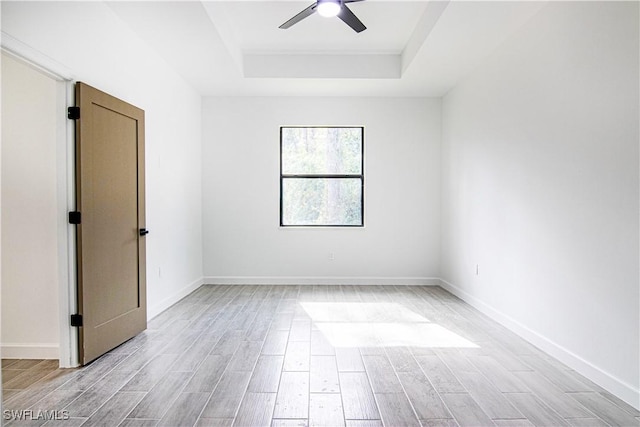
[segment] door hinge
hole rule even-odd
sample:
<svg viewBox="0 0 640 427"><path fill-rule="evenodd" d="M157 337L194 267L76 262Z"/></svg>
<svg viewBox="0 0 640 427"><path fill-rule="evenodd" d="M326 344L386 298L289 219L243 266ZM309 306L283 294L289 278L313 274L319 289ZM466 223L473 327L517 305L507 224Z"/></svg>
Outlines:
<svg viewBox="0 0 640 427"><path fill-rule="evenodd" d="M72 120L76 120L80 119L80 107L74 106L70 106L72 107L68 107L68 119Z"/></svg>
<svg viewBox="0 0 640 427"><path fill-rule="evenodd" d="M81 314L72 314L71 317L71 326L74 327L82 327L83 325L83 318Z"/></svg>
<svg viewBox="0 0 640 427"><path fill-rule="evenodd" d="M68 213L68 219L70 224L74 224L76 225L81 224L81 212L77 211L72 211Z"/></svg>

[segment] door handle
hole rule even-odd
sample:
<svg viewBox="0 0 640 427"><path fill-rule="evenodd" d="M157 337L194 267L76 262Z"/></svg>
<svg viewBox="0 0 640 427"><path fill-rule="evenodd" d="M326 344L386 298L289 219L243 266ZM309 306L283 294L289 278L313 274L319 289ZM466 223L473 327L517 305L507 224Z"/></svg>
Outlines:
<svg viewBox="0 0 640 427"><path fill-rule="evenodd" d="M144 236L148 234L149 234L149 230L145 229L146 228L141 228L139 231L140 236Z"/></svg>

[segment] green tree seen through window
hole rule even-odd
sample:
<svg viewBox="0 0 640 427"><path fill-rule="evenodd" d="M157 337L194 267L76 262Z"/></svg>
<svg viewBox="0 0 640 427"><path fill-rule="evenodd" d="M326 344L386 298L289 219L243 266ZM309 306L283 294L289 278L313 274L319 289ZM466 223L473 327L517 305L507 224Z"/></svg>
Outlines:
<svg viewBox="0 0 640 427"><path fill-rule="evenodd" d="M364 194L363 151L364 129L360 127L281 127L281 193L280 220L281 226L363 226L363 198Z"/></svg>

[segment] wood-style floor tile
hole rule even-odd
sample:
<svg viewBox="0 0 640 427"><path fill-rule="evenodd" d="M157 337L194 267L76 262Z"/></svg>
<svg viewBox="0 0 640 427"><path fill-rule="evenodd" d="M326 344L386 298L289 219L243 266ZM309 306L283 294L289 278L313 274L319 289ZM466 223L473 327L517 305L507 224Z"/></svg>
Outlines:
<svg viewBox="0 0 640 427"><path fill-rule="evenodd" d="M436 391L421 370L413 371L399 372L398 375L402 385L420 420L435 419L448 419L452 417Z"/></svg>
<svg viewBox="0 0 640 427"><path fill-rule="evenodd" d="M154 427L158 426L159 420L153 419L135 419L127 418L121 422L117 427Z"/></svg>
<svg viewBox="0 0 640 427"><path fill-rule="evenodd" d="M119 390L129 379L133 374L130 372L114 372L105 376L80 395L75 400L65 407L68 412L70 417L89 417L107 400Z"/></svg>
<svg viewBox="0 0 640 427"><path fill-rule="evenodd" d="M251 372L243 371L226 371L221 378L203 411L201 416L207 418L228 418L233 419L245 393L251 374Z"/></svg>
<svg viewBox="0 0 640 427"><path fill-rule="evenodd" d="M286 352L285 353L283 371L309 371L310 355L310 343L307 341L290 341L287 346Z"/></svg>
<svg viewBox="0 0 640 427"><path fill-rule="evenodd" d="M569 394L563 392L543 376L536 372L532 371L523 371L514 373L540 399L564 418L590 418L595 415L589 411Z"/></svg>
<svg viewBox="0 0 640 427"><path fill-rule="evenodd" d="M151 389L135 407L128 417L133 418L160 418L183 388L191 376L191 373L179 372L171 372Z"/></svg>
<svg viewBox="0 0 640 427"><path fill-rule="evenodd" d="M276 393L278 389L284 356L275 356L261 355L254 370L249 384L248 391L258 393Z"/></svg>
<svg viewBox="0 0 640 427"><path fill-rule="evenodd" d="M362 356L366 371L369 377L374 393L401 393L403 390L399 380L391 364L385 355L375 356L370 356L366 355Z"/></svg>
<svg viewBox="0 0 640 427"><path fill-rule="evenodd" d="M340 393L340 388L336 359L335 356L311 356L310 369L310 391L316 393Z"/></svg>
<svg viewBox="0 0 640 427"><path fill-rule="evenodd" d="M209 397L209 393L197 392L193 393L189 392L182 392L177 398L159 422L158 425L162 426L189 427L194 426L201 412Z"/></svg>
<svg viewBox="0 0 640 427"><path fill-rule="evenodd" d="M421 420L422 427L459 427L459 425L454 418L446 418L444 419L431 419Z"/></svg>
<svg viewBox="0 0 640 427"><path fill-rule="evenodd" d="M216 386L228 364L230 359L230 357L222 355L213 354L206 357L185 388L185 392L212 392Z"/></svg>
<svg viewBox="0 0 640 427"><path fill-rule="evenodd" d="M336 349L336 359L339 372L364 372L365 370L364 366L360 352L357 348L341 347Z"/></svg>
<svg viewBox="0 0 640 427"><path fill-rule="evenodd" d="M5 425L83 426L162 427L187 426L298 427L315 426L384 427L425 426L437 427L492 426L640 426L640 412L520 338L439 287L414 286L265 286L207 285L201 287L147 323L148 329L85 367L77 369L59 369L56 360L2 360L4 410L64 410L71 417L67 420L6 421ZM408 329L434 324L472 341L477 347L434 347L432 342L415 342L411 347L397 346ZM335 347L321 321L339 325L335 331L361 330L352 343L346 341ZM301 303L334 304L335 314L307 312ZM386 322L383 335L375 322Z"/></svg>
<svg viewBox="0 0 640 427"><path fill-rule="evenodd" d="M344 415L346 420L376 420L381 418L378 409L366 372L343 372L339 374L343 405L344 405Z"/></svg>
<svg viewBox="0 0 640 427"><path fill-rule="evenodd" d="M488 416L468 393L448 393L440 395L447 406L449 410L453 415L457 423L462 427L493 426L494 424Z"/></svg>
<svg viewBox="0 0 640 427"><path fill-rule="evenodd" d="M116 426L122 422L126 416L143 398L145 394L144 392L117 392L98 409L83 425L84 427L99 426Z"/></svg>
<svg viewBox="0 0 640 427"><path fill-rule="evenodd" d="M384 427L382 421L380 420L351 420L347 419L346 421L345 419L345 426L348 427Z"/></svg>
<svg viewBox="0 0 640 427"><path fill-rule="evenodd" d="M271 424L272 416L276 398L276 393L265 393L247 392L244 397L233 425L237 427L245 427L249 426L260 427L269 427Z"/></svg>
<svg viewBox="0 0 640 427"><path fill-rule="evenodd" d="M335 348L333 346L325 336L324 333L319 330L313 330L311 333L311 356L335 356L336 352Z"/></svg>
<svg viewBox="0 0 640 427"><path fill-rule="evenodd" d="M381 417L384 425L389 426L405 426L409 427L414 426L420 427L420 423L407 397L404 393L376 393L375 397L379 407Z"/></svg>
<svg viewBox="0 0 640 427"><path fill-rule="evenodd" d="M325 427L327 426L340 427L345 425L343 411L341 396L339 394L311 393L310 395L309 412L309 427Z"/></svg>
<svg viewBox="0 0 640 427"><path fill-rule="evenodd" d="M437 355L433 355L431 356L417 356L416 359L418 361L419 365L436 390L441 393L464 393L466 390L453 373Z"/></svg>
<svg viewBox="0 0 640 427"><path fill-rule="evenodd" d="M233 427L234 418L204 418L200 417L196 423L196 427Z"/></svg>
<svg viewBox="0 0 640 427"><path fill-rule="evenodd" d="M509 399L518 410L530 421L535 425L565 426L569 424L556 412L541 401L534 395L530 393L509 393L507 395Z"/></svg>
<svg viewBox="0 0 640 427"><path fill-rule="evenodd" d="M601 419L597 418L568 418L566 420L570 426L575 427L609 427L609 425ZM637 424L640 425L640 422Z"/></svg>
<svg viewBox="0 0 640 427"><path fill-rule="evenodd" d="M308 420L306 419L273 419L272 422L271 427L308 427Z"/></svg>
<svg viewBox="0 0 640 427"><path fill-rule="evenodd" d="M231 361L228 367L229 370L236 371L252 371L260 353L263 343L258 341L243 341L238 348Z"/></svg>
<svg viewBox="0 0 640 427"><path fill-rule="evenodd" d="M307 419L309 411L309 372L282 372L280 383L277 394L273 418L278 419Z"/></svg>
<svg viewBox="0 0 640 427"><path fill-rule="evenodd" d="M635 417L622 409L618 406L598 393L571 393L571 396L588 409L590 410L600 418L611 425L627 426L640 425Z"/></svg>

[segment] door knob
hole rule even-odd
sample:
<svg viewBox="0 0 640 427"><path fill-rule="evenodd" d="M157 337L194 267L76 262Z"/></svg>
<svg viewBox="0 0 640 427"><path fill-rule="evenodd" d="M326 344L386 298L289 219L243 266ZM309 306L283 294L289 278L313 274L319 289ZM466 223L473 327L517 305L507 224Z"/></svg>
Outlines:
<svg viewBox="0 0 640 427"><path fill-rule="evenodd" d="M143 228L142 227L139 231L140 236L146 236L144 235L149 234L149 231L147 229Z"/></svg>

